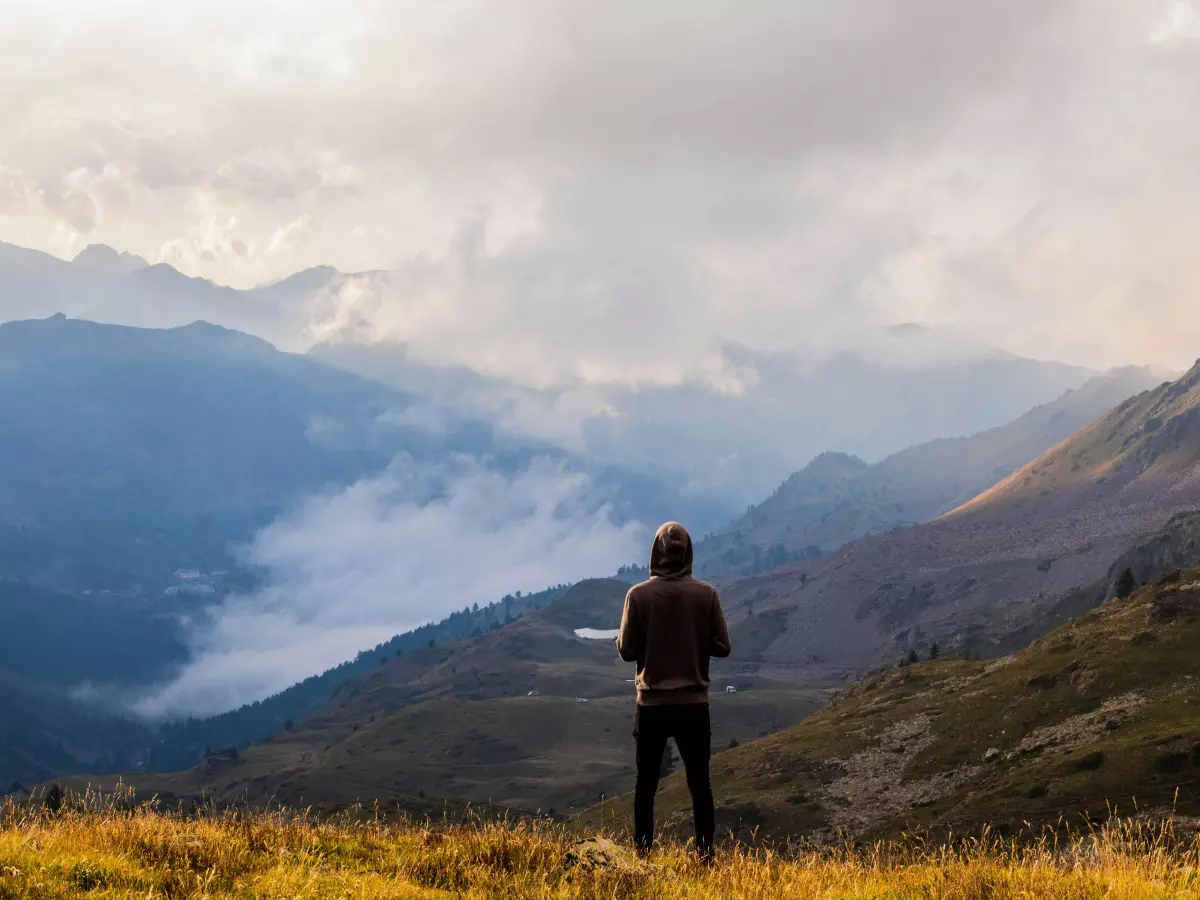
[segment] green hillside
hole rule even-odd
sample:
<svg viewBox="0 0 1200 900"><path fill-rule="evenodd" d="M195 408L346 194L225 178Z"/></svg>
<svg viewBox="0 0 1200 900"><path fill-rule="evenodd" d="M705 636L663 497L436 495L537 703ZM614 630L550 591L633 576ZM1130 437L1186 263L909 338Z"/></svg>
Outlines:
<svg viewBox="0 0 1200 900"><path fill-rule="evenodd" d="M1019 653L992 661L940 660L896 668L839 693L827 708L796 727L721 754L712 761L719 827L739 834L832 840L842 831L861 838L893 836L912 829L969 833L986 824L1004 833L1066 821L1102 821L1115 812L1200 813L1200 572L1190 569L1144 587L1125 600L1115 600L1050 633ZM661 814L675 827L686 830L688 800L681 775L666 780L660 795ZM580 819L586 825L630 813L629 796L602 811L594 808Z"/></svg>
<svg viewBox="0 0 1200 900"><path fill-rule="evenodd" d="M620 792L632 784L633 667L618 660L612 641L577 639L574 628L614 628L619 618L628 583L608 579L581 582L542 609L477 636L403 653L343 682L322 709L247 748L215 753L192 769L166 774L135 773L124 776L142 792L185 797L209 796L223 803L240 799L331 806L421 794L565 813L584 809L601 796ZM754 644L744 626L734 625L735 661L714 665L714 707L722 721L713 738L722 746L758 738L800 722L824 703L826 692L742 673L738 646Z"/></svg>

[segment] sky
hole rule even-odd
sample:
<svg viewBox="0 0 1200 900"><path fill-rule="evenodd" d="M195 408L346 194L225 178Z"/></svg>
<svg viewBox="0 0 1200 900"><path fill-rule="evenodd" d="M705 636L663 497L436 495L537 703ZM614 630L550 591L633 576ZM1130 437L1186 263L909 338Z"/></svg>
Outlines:
<svg viewBox="0 0 1200 900"><path fill-rule="evenodd" d="M767 352L818 346L837 333L910 321L949 328L1022 354L1095 366L1134 362L1187 367L1200 349L1200 257L1193 248L1200 225L1200 118L1193 114L1200 81L1200 11L1188 0L761 0L749 4L716 0L500 0L169 3L0 0L0 239L67 257L94 241L221 282L245 288L316 264L395 273L384 288L359 285L331 299L333 314L313 323L315 341L334 325L432 348L529 381L660 379L713 371L715 345L732 340Z"/></svg>

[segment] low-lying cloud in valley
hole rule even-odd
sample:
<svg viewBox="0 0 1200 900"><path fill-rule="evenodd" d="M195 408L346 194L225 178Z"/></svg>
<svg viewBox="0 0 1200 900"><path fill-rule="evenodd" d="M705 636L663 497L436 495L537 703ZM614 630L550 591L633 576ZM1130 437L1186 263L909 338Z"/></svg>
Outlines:
<svg viewBox="0 0 1200 900"><path fill-rule="evenodd" d="M402 456L384 474L361 481L338 493L317 497L263 530L245 551L246 561L269 572L269 585L256 594L233 596L193 625L189 640L194 657L170 684L158 687L136 701L133 708L145 717L212 714L267 696L399 633L463 607L494 602L513 590L537 591L550 585L614 572L618 566L644 556L646 531L639 523L616 524L608 506L595 496L589 477L543 460L513 474L503 473L474 458L460 457L440 465L418 464Z"/></svg>

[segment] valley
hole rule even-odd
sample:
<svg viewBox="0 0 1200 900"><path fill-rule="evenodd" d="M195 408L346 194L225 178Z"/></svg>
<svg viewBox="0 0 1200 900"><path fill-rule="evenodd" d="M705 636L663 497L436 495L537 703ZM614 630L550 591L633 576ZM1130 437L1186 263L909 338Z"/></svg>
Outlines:
<svg viewBox="0 0 1200 900"><path fill-rule="evenodd" d="M370 798L385 803L407 796L445 797L565 815L586 808L600 796L617 794L632 776L633 669L618 660L611 640L577 639L573 629L610 626L619 620L628 582L613 580L581 581L544 607L492 632L406 653L341 683L327 703L306 719L236 753L215 748L199 765L178 774L129 773L122 777L142 795L255 803L271 800L293 806L339 807ZM748 672L754 657L744 652L736 664L714 663L714 747L753 740L801 721L825 702L829 687L773 681ZM745 629L735 625L731 635L739 642ZM81 788L88 780L70 779Z"/></svg>
<svg viewBox="0 0 1200 900"><path fill-rule="evenodd" d="M154 332L56 320L0 326L0 338L23 348L7 376L13 385L38 384L49 410L96 385L112 407L112 385L141 379L152 392L105 414L102 440L77 457L70 503L83 510L125 504L121 526L79 515L69 528L52 518L48 478L23 481L8 515L28 548L9 557L4 616L35 640L10 642L1 705L17 736L0 761L16 797L53 778L71 789L124 785L171 802L342 810L361 802L410 810L444 802L568 819L579 825L621 823L633 774L631 667L618 661L611 640L630 582L646 577L643 563L625 562L621 578L591 578L473 606L383 641L319 675L221 715L163 722L130 722L111 699L185 665L193 646L188 629L242 593L263 589L268 573L241 564L234 545L320 490L336 491L387 466L396 453L429 460L465 453L513 473L543 453L595 479L619 521L653 520L671 506L672 486L546 445L516 443L482 419L430 431L394 411L414 408L415 396L209 325ZM1110 692L1083 691L1075 677L1042 673L1048 631L1109 625L1127 628L1170 583L1106 605L1124 568L1141 584L1197 563L1198 445L1190 423L1200 397L1198 370L1162 384L1145 368L1109 371L1000 427L918 445L871 464L845 453L823 453L747 512L697 545L698 566L721 590L735 651L731 660L713 661L713 741L722 826L739 836L889 836L906 827L963 827L984 819L1011 829L1018 808L1094 813L1088 798L1126 789L1120 779L1059 777L1020 756L983 802L966 788L989 772L937 725L954 719L952 686L999 703L982 752L1017 753L999 734L1058 728L1087 739L1033 752L1039 761L1091 746L1097 709L1116 732L1137 712L1115 674ZM219 553L130 513L139 490L148 508L177 510L225 537ZM241 431L205 392L192 381L215 365L230 379L256 378L261 390L242 393ZM40 426L12 436L4 451L25 470L61 439L65 404ZM198 449L187 493L171 479L204 417L227 419L213 450ZM1098 646L1147 686L1157 677L1109 631L1070 644ZM197 564L231 570L210 597L163 589ZM172 464L157 475L120 442L153 433ZM79 370L56 386L40 357L58 343L68 348ZM303 443L310 460L281 471L274 458L296 456L287 441ZM1139 641L1173 647L1177 631L1148 631ZM668 809L683 809L677 775L665 787ZM256 464L226 483L221 472L247 460ZM1189 721L1164 708L1164 716L1187 738ZM57 530L66 536L51 553L41 537ZM1122 763L1137 785L1159 783ZM134 461L102 478L108 459ZM1186 601L1171 628L1192 622ZM187 396L188 416L165 414ZM1137 795L1160 802L1158 788Z"/></svg>

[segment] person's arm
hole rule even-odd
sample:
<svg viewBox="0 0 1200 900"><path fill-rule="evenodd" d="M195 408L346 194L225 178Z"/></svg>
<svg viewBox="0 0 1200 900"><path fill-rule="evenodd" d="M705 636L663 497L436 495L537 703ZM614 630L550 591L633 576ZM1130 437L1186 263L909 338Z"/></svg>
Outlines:
<svg viewBox="0 0 1200 900"><path fill-rule="evenodd" d="M712 617L710 631L711 638L709 650L710 656L718 658L725 658L730 655L732 647L729 633L718 592L713 589Z"/></svg>
<svg viewBox="0 0 1200 900"><path fill-rule="evenodd" d="M640 619L635 607L632 588L626 596L620 628L616 643L619 657L626 662L635 662L641 658L644 647L644 636Z"/></svg>

